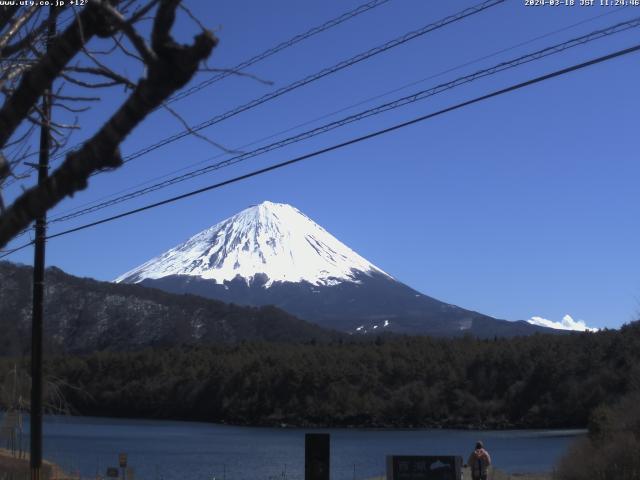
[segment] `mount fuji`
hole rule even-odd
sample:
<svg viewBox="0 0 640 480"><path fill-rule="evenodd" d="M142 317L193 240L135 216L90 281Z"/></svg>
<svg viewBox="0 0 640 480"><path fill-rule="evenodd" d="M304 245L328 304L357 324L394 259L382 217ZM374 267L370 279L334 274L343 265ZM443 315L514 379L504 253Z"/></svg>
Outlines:
<svg viewBox="0 0 640 480"><path fill-rule="evenodd" d="M323 228L293 206L266 201L251 207L199 233L177 246L118 277L116 283L137 283L175 293L188 293L233 303L254 306L275 305L301 318L337 330L361 334L389 331L400 333L448 336L467 333L482 337L523 335L551 330L522 321L512 322L497 319L436 300L417 291L398 281L342 243Z"/></svg>

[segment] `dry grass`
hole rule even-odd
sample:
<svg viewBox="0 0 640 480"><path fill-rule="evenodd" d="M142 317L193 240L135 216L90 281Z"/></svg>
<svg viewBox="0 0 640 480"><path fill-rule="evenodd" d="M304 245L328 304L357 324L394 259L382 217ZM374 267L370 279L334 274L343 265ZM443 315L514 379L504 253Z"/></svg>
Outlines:
<svg viewBox="0 0 640 480"><path fill-rule="evenodd" d="M551 480L551 474L535 473L512 473L510 474L496 468L492 468L489 472L488 480ZM464 480L471 480L471 469L467 468L463 468L462 471Z"/></svg>
<svg viewBox="0 0 640 480"><path fill-rule="evenodd" d="M489 475L488 480L551 480L552 478L551 474L510 474L503 472L499 470L492 470ZM471 475L468 469L464 469L464 479L471 479Z"/></svg>
<svg viewBox="0 0 640 480"><path fill-rule="evenodd" d="M552 480L551 474L535 473L515 473L509 474L497 469L491 469L488 480ZM471 470L468 468L463 468L462 471L464 480L471 480ZM384 476L380 477L368 478L367 480L386 480L387 477Z"/></svg>
<svg viewBox="0 0 640 480"><path fill-rule="evenodd" d="M552 480L551 474L509 474L493 468L489 473L488 480ZM471 480L471 473L469 468L463 468L463 476L464 480ZM380 477L376 477L366 480L386 480L385 475Z"/></svg>
<svg viewBox="0 0 640 480"><path fill-rule="evenodd" d="M9 478L13 478L18 479L23 478L28 479L30 475L29 453L23 454L23 458L17 458L8 450L0 448L0 477L4 474L8 474ZM54 464L45 460L43 461L42 478L48 480L74 480L77 478L64 473L61 468Z"/></svg>

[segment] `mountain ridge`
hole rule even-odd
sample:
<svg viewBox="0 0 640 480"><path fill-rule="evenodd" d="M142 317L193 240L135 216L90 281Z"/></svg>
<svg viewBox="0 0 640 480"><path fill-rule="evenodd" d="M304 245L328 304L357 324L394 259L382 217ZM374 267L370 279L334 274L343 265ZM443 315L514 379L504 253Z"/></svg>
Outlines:
<svg viewBox="0 0 640 480"><path fill-rule="evenodd" d="M45 273L45 336L48 352L85 353L97 351L126 351L167 346L231 343L254 340L284 342L330 341L341 337L340 333L328 331L274 307L246 307L228 304L194 295L179 295L139 285L119 284L72 276L55 267L49 267ZM4 334L0 339L0 355L21 355L28 351L30 344L32 267L0 261L0 329Z"/></svg>
<svg viewBox="0 0 640 480"><path fill-rule="evenodd" d="M555 332L551 329L535 326L523 321L509 322L443 302L417 291L397 280L341 242L314 221L292 206L270 202L264 202L242 211L193 236L186 241L118 277L116 281L122 283L135 283L176 293L189 293L223 301L252 306L274 305L296 316L325 327L349 333L366 333L389 331L405 334L423 334L441 336L471 335L483 337L527 335L538 332Z"/></svg>
<svg viewBox="0 0 640 480"><path fill-rule="evenodd" d="M177 294L193 294L236 304L256 306L275 305L288 312L322 327L352 334L377 334L384 332L412 335L426 335L444 337L470 335L480 338L510 337L542 333L563 334L567 332L529 324L525 321L510 321L502 320L446 303L420 293L397 281L390 282L382 277L361 277L360 283L346 282L332 286L317 286L302 282L274 282L269 289L263 289L258 281L248 284L239 278L219 284L212 280L186 276L170 276L158 279L145 279L139 284Z"/></svg>
<svg viewBox="0 0 640 480"><path fill-rule="evenodd" d="M115 283L137 283L146 278L156 279L171 275L186 275L215 280L219 283L232 280L238 275L250 283L255 275L267 275L267 281L262 283L262 287L269 288L273 282L298 282L305 281L315 285L334 285L342 281L354 281L352 272L368 273L373 272L390 276L341 242L319 225L293 206L266 201L250 207L200 232L173 248L116 278Z"/></svg>

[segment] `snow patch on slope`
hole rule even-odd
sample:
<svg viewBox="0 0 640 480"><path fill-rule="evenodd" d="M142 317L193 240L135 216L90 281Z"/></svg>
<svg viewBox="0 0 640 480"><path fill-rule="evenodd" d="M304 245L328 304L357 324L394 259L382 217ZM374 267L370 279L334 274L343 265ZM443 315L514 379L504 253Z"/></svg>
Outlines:
<svg viewBox="0 0 640 480"><path fill-rule="evenodd" d="M239 276L251 282L257 274L264 274L268 279L264 286L268 288L275 282L297 282L306 281L315 285L329 286L347 281L356 282L357 273L369 274L376 273L390 276L339 241L324 229L292 206L284 204L264 202L247 209L199 233L183 243L117 278L116 282L138 283L145 279L156 279L171 275L187 275L224 282Z"/></svg>

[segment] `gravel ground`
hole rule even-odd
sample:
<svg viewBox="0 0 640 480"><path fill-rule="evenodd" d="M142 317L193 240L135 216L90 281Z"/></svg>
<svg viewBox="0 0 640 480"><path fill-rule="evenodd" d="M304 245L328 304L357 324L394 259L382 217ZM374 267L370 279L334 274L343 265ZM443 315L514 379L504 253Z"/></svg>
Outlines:
<svg viewBox="0 0 640 480"><path fill-rule="evenodd" d="M517 474L519 473L509 474L493 468L489 473L488 480L552 480L552 475L550 474L539 473L531 474ZM463 480L471 480L470 468L463 468ZM368 480L386 480L385 476L384 476L367 479Z"/></svg>
<svg viewBox="0 0 640 480"><path fill-rule="evenodd" d="M534 474L509 474L496 469L492 469L489 473L488 480L552 480L551 474L544 474L540 473ZM466 468L463 471L463 476L464 480L471 480L471 476L470 469Z"/></svg>

